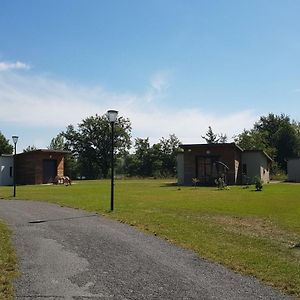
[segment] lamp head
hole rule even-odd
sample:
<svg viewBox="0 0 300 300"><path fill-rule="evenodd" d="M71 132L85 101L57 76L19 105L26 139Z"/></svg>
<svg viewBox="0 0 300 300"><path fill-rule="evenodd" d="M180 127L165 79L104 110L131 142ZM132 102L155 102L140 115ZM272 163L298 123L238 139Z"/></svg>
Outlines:
<svg viewBox="0 0 300 300"><path fill-rule="evenodd" d="M107 113L108 118L111 123L112 123L116 122L118 114L118 111L114 110L108 110Z"/></svg>
<svg viewBox="0 0 300 300"><path fill-rule="evenodd" d="M12 136L13 143L16 144L17 144L18 140L19 137L17 136Z"/></svg>

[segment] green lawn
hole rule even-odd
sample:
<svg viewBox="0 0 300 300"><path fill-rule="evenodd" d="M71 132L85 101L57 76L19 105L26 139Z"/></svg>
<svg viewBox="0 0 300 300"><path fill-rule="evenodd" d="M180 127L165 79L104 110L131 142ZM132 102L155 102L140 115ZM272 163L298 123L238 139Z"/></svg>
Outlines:
<svg viewBox="0 0 300 300"><path fill-rule="evenodd" d="M201 256L211 260L219 262L237 271L252 275L280 289L296 295L300 298L300 247L292 247L300 243L300 184L272 184L264 186L263 192L255 192L253 188L246 189L240 186L234 186L227 190L220 191L215 188L203 187L179 187L165 180L117 180L115 188L115 211L110 214L110 181L95 181L77 182L71 186L23 186L17 187L17 198L52 202L71 207L75 207L98 212L119 220L136 226L146 231L160 236L181 246L192 249ZM0 187L0 198L11 198L12 187Z"/></svg>
<svg viewBox="0 0 300 300"><path fill-rule="evenodd" d="M16 268L16 256L14 251L12 248L10 240L10 232L4 224L0 222L0 299L13 299L13 295L14 295L12 286L11 281L17 275Z"/></svg>

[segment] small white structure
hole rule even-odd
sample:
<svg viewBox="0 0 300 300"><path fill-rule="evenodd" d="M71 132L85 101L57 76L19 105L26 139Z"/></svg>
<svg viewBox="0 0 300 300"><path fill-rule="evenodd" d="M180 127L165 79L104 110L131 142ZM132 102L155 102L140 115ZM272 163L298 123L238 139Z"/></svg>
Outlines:
<svg viewBox="0 0 300 300"><path fill-rule="evenodd" d="M2 154L4 155L0 155L0 186L11 185L13 185L13 156L11 155L6 155Z"/></svg>
<svg viewBox="0 0 300 300"><path fill-rule="evenodd" d="M299 182L300 182L300 158L290 158L289 160L288 158L287 165L288 181Z"/></svg>

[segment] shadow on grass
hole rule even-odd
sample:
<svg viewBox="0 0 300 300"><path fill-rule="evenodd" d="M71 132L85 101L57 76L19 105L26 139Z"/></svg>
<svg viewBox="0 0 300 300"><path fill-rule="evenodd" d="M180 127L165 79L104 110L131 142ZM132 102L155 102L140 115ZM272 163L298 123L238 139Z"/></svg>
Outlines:
<svg viewBox="0 0 300 300"><path fill-rule="evenodd" d="M169 183L165 183L159 186L162 187L178 187L179 185L175 182L171 182Z"/></svg>

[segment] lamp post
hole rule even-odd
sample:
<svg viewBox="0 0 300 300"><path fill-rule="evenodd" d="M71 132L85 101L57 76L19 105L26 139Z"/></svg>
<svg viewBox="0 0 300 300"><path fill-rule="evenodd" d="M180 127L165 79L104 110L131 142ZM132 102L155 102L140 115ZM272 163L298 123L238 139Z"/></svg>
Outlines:
<svg viewBox="0 0 300 300"><path fill-rule="evenodd" d="M114 125L117 119L118 111L114 110L108 110L107 113L108 118L111 125L111 211L113 211L114 207Z"/></svg>
<svg viewBox="0 0 300 300"><path fill-rule="evenodd" d="M12 138L14 145L14 150L13 167L13 178L14 192L13 197L16 197L16 147L18 140L18 136L12 136Z"/></svg>

